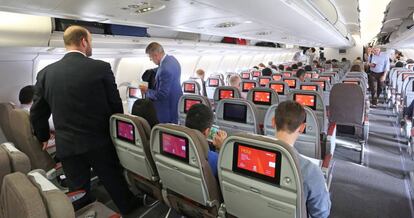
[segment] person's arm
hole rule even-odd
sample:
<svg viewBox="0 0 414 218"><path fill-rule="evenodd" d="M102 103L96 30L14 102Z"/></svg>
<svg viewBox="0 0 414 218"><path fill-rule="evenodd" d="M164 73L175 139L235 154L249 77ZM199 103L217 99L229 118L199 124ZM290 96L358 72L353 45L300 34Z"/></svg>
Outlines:
<svg viewBox="0 0 414 218"><path fill-rule="evenodd" d="M103 81L107 98L111 111L112 114L119 113L123 113L123 110L122 101L120 97L119 91L118 91L113 72L112 72L110 64L109 64L105 62L105 65L103 70L104 76Z"/></svg>
<svg viewBox="0 0 414 218"><path fill-rule="evenodd" d="M167 98L168 98L170 90L172 83L172 73L166 66L162 67L160 71L159 80L156 86L156 89L147 89L146 94L147 98L149 98L153 100L163 100Z"/></svg>
<svg viewBox="0 0 414 218"><path fill-rule="evenodd" d="M313 176L305 179L312 179L303 185L308 185L308 197L306 200L306 202L308 213L312 218L325 218L329 217L331 206L331 202L329 192L328 192L324 177L320 169L315 167L313 171L315 171L308 174Z"/></svg>
<svg viewBox="0 0 414 218"><path fill-rule="evenodd" d="M41 71L38 75L36 84L35 85L35 91L33 103L30 110L30 120L36 137L39 141L43 143L43 147L45 150L45 143L49 140L50 136L49 122L48 121L51 114L51 110L47 102L44 97L44 80L45 72Z"/></svg>

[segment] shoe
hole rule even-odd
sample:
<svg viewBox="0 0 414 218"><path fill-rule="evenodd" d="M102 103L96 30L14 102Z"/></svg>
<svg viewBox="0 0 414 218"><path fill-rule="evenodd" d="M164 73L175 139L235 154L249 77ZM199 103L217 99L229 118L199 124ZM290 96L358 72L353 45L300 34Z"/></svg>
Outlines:
<svg viewBox="0 0 414 218"><path fill-rule="evenodd" d="M373 108L377 108L377 104L371 104L370 107Z"/></svg>

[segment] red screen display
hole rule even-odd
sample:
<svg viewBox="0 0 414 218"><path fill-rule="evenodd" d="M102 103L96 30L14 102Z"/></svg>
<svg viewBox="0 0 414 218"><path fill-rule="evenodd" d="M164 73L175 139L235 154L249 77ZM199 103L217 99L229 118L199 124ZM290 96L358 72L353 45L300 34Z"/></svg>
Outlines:
<svg viewBox="0 0 414 218"><path fill-rule="evenodd" d="M219 80L217 79L210 79L209 82L209 86L218 86L219 82Z"/></svg>
<svg viewBox="0 0 414 218"><path fill-rule="evenodd" d="M319 78L319 74L315 73L313 75L312 73L312 78Z"/></svg>
<svg viewBox="0 0 414 218"><path fill-rule="evenodd" d="M270 81L270 78L262 78L259 80L259 84L262 86L266 86Z"/></svg>
<svg viewBox="0 0 414 218"><path fill-rule="evenodd" d="M331 81L330 82L331 77L329 76L322 76L320 77L319 78L319 79L328 80L330 83Z"/></svg>
<svg viewBox="0 0 414 218"><path fill-rule="evenodd" d="M284 72L283 75L285 77L290 77L293 75L289 72Z"/></svg>
<svg viewBox="0 0 414 218"><path fill-rule="evenodd" d="M295 97L295 101L305 106L314 107L315 107L315 96L313 95L306 95L296 94Z"/></svg>
<svg viewBox="0 0 414 218"><path fill-rule="evenodd" d="M190 92L194 93L195 91L195 84L191 83L184 83L184 92Z"/></svg>
<svg viewBox="0 0 414 218"><path fill-rule="evenodd" d="M118 138L126 140L132 142L135 140L134 137L134 127L131 123L125 122L118 120L117 121L117 136Z"/></svg>
<svg viewBox="0 0 414 218"><path fill-rule="evenodd" d="M129 88L129 98L137 98L138 96L138 89L136 88Z"/></svg>
<svg viewBox="0 0 414 218"><path fill-rule="evenodd" d="M261 72L259 71L254 71L253 73L253 77L257 77L261 76Z"/></svg>
<svg viewBox="0 0 414 218"><path fill-rule="evenodd" d="M256 91L258 92L254 92L254 98L253 98L255 102L264 102L269 103L270 101L270 92L262 92Z"/></svg>
<svg viewBox="0 0 414 218"><path fill-rule="evenodd" d="M185 99L185 103L183 104L185 104L184 111L186 113L188 112L192 105L201 103L203 103L199 100Z"/></svg>
<svg viewBox="0 0 414 218"><path fill-rule="evenodd" d="M250 77L250 73L246 72L244 73L242 73L242 79L249 79Z"/></svg>
<svg viewBox="0 0 414 218"><path fill-rule="evenodd" d="M238 147L238 156L237 167L243 169L270 177L275 177L276 173L276 154L271 152L256 149L240 145Z"/></svg>
<svg viewBox="0 0 414 218"><path fill-rule="evenodd" d="M233 98L233 91L231 90L219 90L219 98L220 100L223 99Z"/></svg>
<svg viewBox="0 0 414 218"><path fill-rule="evenodd" d="M271 83L270 88L274 90L279 94L283 94L284 92L284 85L282 84L272 84Z"/></svg>
<svg viewBox="0 0 414 218"><path fill-rule="evenodd" d="M255 88L256 84L257 83L251 82L244 82L243 85L243 91L245 91L245 92L253 88Z"/></svg>
<svg viewBox="0 0 414 218"><path fill-rule="evenodd" d="M292 79L287 79L283 81L286 82L290 88L295 88L296 86L296 80Z"/></svg>
<svg viewBox="0 0 414 218"><path fill-rule="evenodd" d="M324 90L325 84L325 82L323 81L315 81L316 84L317 82L319 86Z"/></svg>
<svg viewBox="0 0 414 218"><path fill-rule="evenodd" d="M315 85L302 85L301 88L303 90L317 91L317 86Z"/></svg>
<svg viewBox="0 0 414 218"><path fill-rule="evenodd" d="M312 78L312 73L305 73L305 78Z"/></svg>
<svg viewBox="0 0 414 218"><path fill-rule="evenodd" d="M188 146L186 141L185 138L183 138L172 135L166 133L162 133L162 148L164 152L183 158L187 158L187 146Z"/></svg>
<svg viewBox="0 0 414 218"><path fill-rule="evenodd" d="M276 74L278 75L274 75L272 76L273 80L277 80L275 81L280 80L281 80L282 76L283 75Z"/></svg>

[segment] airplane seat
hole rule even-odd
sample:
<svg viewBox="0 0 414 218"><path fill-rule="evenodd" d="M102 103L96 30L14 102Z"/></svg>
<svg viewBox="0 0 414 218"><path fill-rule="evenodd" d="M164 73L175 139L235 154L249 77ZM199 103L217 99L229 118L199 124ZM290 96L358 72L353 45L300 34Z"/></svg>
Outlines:
<svg viewBox="0 0 414 218"><path fill-rule="evenodd" d="M151 149L160 178L162 182L164 200L168 203L170 207L183 214L190 217L216 217L218 214L218 209L222 201L219 187L208 161L208 156L209 146L205 137L201 132L186 127L173 124L159 124L154 127L151 133Z"/></svg>
<svg viewBox="0 0 414 218"><path fill-rule="evenodd" d="M322 133L326 134L328 129L327 108L325 103L323 100L322 96L317 91L301 90L291 90L288 96L288 100L292 100L297 102L312 109L315 113L318 119L319 124L321 133Z"/></svg>
<svg viewBox="0 0 414 218"><path fill-rule="evenodd" d="M217 103L221 100L223 99L234 98L241 98L241 94L238 88L230 86L220 86L222 87L217 87L215 91L213 101L214 99L213 105L214 103L213 107L216 108Z"/></svg>
<svg viewBox="0 0 414 218"><path fill-rule="evenodd" d="M216 108L216 120L215 124L220 127L220 129L224 130L230 135L239 132L248 132L257 134L261 134L261 132L258 118L258 114L256 106L251 101L243 99L224 99L219 101Z"/></svg>
<svg viewBox="0 0 414 218"><path fill-rule="evenodd" d="M244 80L251 80L252 78L251 77L251 73L248 71L244 71L239 74L241 79Z"/></svg>
<svg viewBox="0 0 414 218"><path fill-rule="evenodd" d="M273 73L271 77L272 77L272 81L281 81L283 77L284 76L280 73Z"/></svg>
<svg viewBox="0 0 414 218"><path fill-rule="evenodd" d="M145 193L150 195L159 200L162 200L161 189L159 181L159 177L151 151L150 146L150 140L151 128L145 119L138 116L123 114L113 114L110 119L110 131L111 137L121 164L127 171L128 181L133 181L133 185Z"/></svg>
<svg viewBox="0 0 414 218"><path fill-rule="evenodd" d="M396 102L398 97L399 99L399 95L397 92L397 85L398 77L401 73L405 72L409 72L411 70L404 68L397 68L395 67L390 70L389 80L390 78L390 84L391 84L388 89L390 90L386 92L389 92L391 97L391 105L395 106L394 105L398 102Z"/></svg>
<svg viewBox="0 0 414 218"><path fill-rule="evenodd" d="M412 64L408 64L405 66L407 69L414 70L414 64L410 63Z"/></svg>
<svg viewBox="0 0 414 218"><path fill-rule="evenodd" d="M232 216L241 218L254 217L297 217L307 218L306 205L303 192L303 179L301 175L299 161L295 149L289 145L277 139L251 134L241 133L228 137L222 146L218 163L218 174L224 202L220 210L221 214L226 214L228 218Z"/></svg>
<svg viewBox="0 0 414 218"><path fill-rule="evenodd" d="M403 91L405 90L403 90L406 79L407 80L410 78L414 77L414 72L412 71L407 71L400 73L397 78L397 83L395 101L395 105L397 112L401 112L403 107L403 98L404 100Z"/></svg>
<svg viewBox="0 0 414 218"><path fill-rule="evenodd" d="M206 92L208 99L213 99L214 97L214 93L217 87L222 86L224 86L224 81L220 79L220 77L211 76L207 79L206 84Z"/></svg>
<svg viewBox="0 0 414 218"><path fill-rule="evenodd" d="M323 95L322 94L324 102L328 106L329 104L329 96L331 88L331 85L328 80L319 78L315 79L310 79L309 82L318 83L321 88Z"/></svg>
<svg viewBox="0 0 414 218"><path fill-rule="evenodd" d="M310 82L301 82L300 85L299 89L302 90L307 90L320 92L319 93L322 97L323 95L323 90L320 85L320 83L312 82L308 81Z"/></svg>
<svg viewBox="0 0 414 218"><path fill-rule="evenodd" d="M141 92L138 87L130 86L128 86L127 89L126 93L127 105L128 105L127 108L128 113L132 114L132 109L134 104L136 100L142 98L142 96Z"/></svg>
<svg viewBox="0 0 414 218"><path fill-rule="evenodd" d="M331 85L332 86L337 83L339 79L337 79L336 74L331 72L326 72L322 73L319 77L319 78L328 80Z"/></svg>
<svg viewBox="0 0 414 218"><path fill-rule="evenodd" d="M8 142L0 145L0 187L1 187L4 176L14 172L21 172L25 174L29 172L31 169L30 161L27 155L15 148L13 144Z"/></svg>
<svg viewBox="0 0 414 218"><path fill-rule="evenodd" d="M281 81L272 81L268 84L268 88L272 89L276 91L278 95L279 102L282 102L286 100L287 96L290 91L290 89L287 83L280 80Z"/></svg>
<svg viewBox="0 0 414 218"><path fill-rule="evenodd" d="M199 83L194 80L187 80L183 82L182 85L183 94L195 94L200 95L201 88Z"/></svg>
<svg viewBox="0 0 414 218"><path fill-rule="evenodd" d="M187 94L189 95L182 95L179 100L178 106L179 120L179 124L181 125L185 125L186 115L188 111L191 107L192 105L201 103L207 106L211 109L212 109L210 102L207 97L199 95Z"/></svg>
<svg viewBox="0 0 414 218"><path fill-rule="evenodd" d="M279 100L278 95L276 91L270 88L261 87L257 87L257 88L250 89L247 95L247 100L248 100L254 103L257 109L258 117L258 121L261 129L263 130L265 115L269 107L274 104L278 104Z"/></svg>
<svg viewBox="0 0 414 218"><path fill-rule="evenodd" d="M272 77L270 76L259 76L257 80L259 84L257 84L261 87L266 87L272 79Z"/></svg>
<svg viewBox="0 0 414 218"><path fill-rule="evenodd" d="M255 80L259 77L263 75L262 74L261 70L252 70L251 73L251 77L254 81Z"/></svg>
<svg viewBox="0 0 414 218"><path fill-rule="evenodd" d="M296 77L284 77L282 80L282 81L287 83L289 87L290 90L297 89L300 87L300 80Z"/></svg>
<svg viewBox="0 0 414 218"><path fill-rule="evenodd" d="M250 89L257 87L260 87L259 84L258 80L242 80L240 84L242 97L245 99L247 98L247 93L248 93Z"/></svg>
<svg viewBox="0 0 414 218"><path fill-rule="evenodd" d="M0 103L0 127L2 130L5 136L7 141L15 143L15 140L14 140L12 131L10 125L10 114L13 109L15 109L15 107L13 104L9 103Z"/></svg>
<svg viewBox="0 0 414 218"><path fill-rule="evenodd" d="M341 137L349 141L350 139L357 142L357 144L346 145L350 148L360 151L361 164L363 162L364 154L364 144L368 139L369 126L367 114L365 108L365 98L361 86L354 84L338 83L333 86L330 96L329 117L329 123L335 123L337 127L337 138Z"/></svg>

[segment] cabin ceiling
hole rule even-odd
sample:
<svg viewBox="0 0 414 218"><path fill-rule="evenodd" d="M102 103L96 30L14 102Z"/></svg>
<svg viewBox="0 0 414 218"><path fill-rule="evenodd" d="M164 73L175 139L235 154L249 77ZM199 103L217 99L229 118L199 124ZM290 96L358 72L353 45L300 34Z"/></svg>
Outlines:
<svg viewBox="0 0 414 218"><path fill-rule="evenodd" d="M187 32L218 36L229 36L245 38L255 40L271 41L289 44L320 47L346 47L351 46L350 41L344 38L348 35L359 32L357 5L358 0L332 0L340 10L341 17L339 21L345 25L345 30L340 31L330 23L329 23L313 8L309 6L313 3L322 1L310 0L240 0L236 1L224 0L103 0L0 0L0 10L5 11L73 19L147 27L158 28L152 32L156 34L162 34L160 28L170 30L163 32L169 34L175 34L169 31Z"/></svg>
<svg viewBox="0 0 414 218"><path fill-rule="evenodd" d="M382 35L386 35L398 30L405 19L414 19L411 17L414 10L414 1L412 0L392 0L384 13L386 15L384 16L383 25L380 34Z"/></svg>

